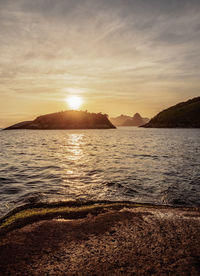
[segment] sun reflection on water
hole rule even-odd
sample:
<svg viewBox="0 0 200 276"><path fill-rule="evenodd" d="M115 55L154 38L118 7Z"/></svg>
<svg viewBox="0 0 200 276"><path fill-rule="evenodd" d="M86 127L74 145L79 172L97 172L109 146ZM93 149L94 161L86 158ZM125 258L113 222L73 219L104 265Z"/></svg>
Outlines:
<svg viewBox="0 0 200 276"><path fill-rule="evenodd" d="M68 142L66 146L67 146L67 155L68 153L67 159L73 161L77 161L81 159L83 155L83 151L82 147L83 141L83 134L71 134L68 138Z"/></svg>
<svg viewBox="0 0 200 276"><path fill-rule="evenodd" d="M84 134L76 133L71 133L69 134L68 134L66 138L65 138L63 150L62 154L64 158L63 159L62 170L63 168L62 177L62 178L64 185L71 185L71 183L81 178L82 173L80 169L81 164L84 157L83 145L84 143Z"/></svg>

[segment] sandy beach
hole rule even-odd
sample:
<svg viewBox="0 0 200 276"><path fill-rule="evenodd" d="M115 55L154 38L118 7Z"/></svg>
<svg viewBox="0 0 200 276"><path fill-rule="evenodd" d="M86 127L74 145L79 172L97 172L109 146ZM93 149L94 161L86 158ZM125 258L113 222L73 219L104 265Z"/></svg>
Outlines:
<svg viewBox="0 0 200 276"><path fill-rule="evenodd" d="M173 208L167 207L141 206L137 207L131 206L106 207L102 206L96 213L88 211L83 218L71 219L63 219L61 216L45 220L40 220L9 232L1 236L0 243L0 270L1 275L199 275L200 271L200 237L199 233L200 229L200 214L199 209Z"/></svg>

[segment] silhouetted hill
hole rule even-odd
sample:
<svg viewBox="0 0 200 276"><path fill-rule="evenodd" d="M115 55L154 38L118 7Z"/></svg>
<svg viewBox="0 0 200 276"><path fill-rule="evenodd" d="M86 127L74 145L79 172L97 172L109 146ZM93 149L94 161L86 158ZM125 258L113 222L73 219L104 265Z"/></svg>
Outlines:
<svg viewBox="0 0 200 276"><path fill-rule="evenodd" d="M148 122L150 120L147 118L142 118L139 113L136 113L133 117L125 115L120 115L119 117L113 118L110 119L113 124L117 126L140 126Z"/></svg>
<svg viewBox="0 0 200 276"><path fill-rule="evenodd" d="M86 111L77 111L69 110L71 111L66 111L55 113L44 115L38 117L34 120L32 121L22 122L11 126L5 129L8 129L6 130L15 129L104 129L115 128L115 127L109 120L107 115L105 114L97 113L90 113Z"/></svg>
<svg viewBox="0 0 200 276"><path fill-rule="evenodd" d="M123 126L140 126L144 124L143 118L141 117L139 113L137 113L133 116L134 117L124 122Z"/></svg>
<svg viewBox="0 0 200 276"><path fill-rule="evenodd" d="M130 119L132 119L132 117L125 115L124 116L123 114L119 116L114 118L110 118L110 120L114 125L118 126L122 126L124 122Z"/></svg>
<svg viewBox="0 0 200 276"><path fill-rule="evenodd" d="M200 128L200 97L197 97L192 99L185 102L180 103L169 108L159 113L146 124L142 127L157 128Z"/></svg>

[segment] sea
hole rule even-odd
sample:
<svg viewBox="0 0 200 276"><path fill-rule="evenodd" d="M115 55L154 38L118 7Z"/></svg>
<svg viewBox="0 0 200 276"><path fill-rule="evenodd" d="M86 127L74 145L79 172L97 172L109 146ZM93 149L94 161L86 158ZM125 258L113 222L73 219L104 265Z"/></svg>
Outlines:
<svg viewBox="0 0 200 276"><path fill-rule="evenodd" d="M200 129L155 129L131 127L120 127L116 129L98 130L0 130L0 217L17 207L30 203L67 201L72 200L90 200L127 201L160 205L200 207Z"/></svg>

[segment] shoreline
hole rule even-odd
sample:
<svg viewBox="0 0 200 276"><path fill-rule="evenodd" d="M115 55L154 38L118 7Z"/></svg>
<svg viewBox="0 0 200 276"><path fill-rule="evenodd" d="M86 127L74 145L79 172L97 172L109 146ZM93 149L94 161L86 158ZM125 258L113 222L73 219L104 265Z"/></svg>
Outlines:
<svg viewBox="0 0 200 276"><path fill-rule="evenodd" d="M15 228L8 229L0 237L0 275L64 275L140 275L149 274L159 275L163 274L196 275L200 274L200 239L199 235L200 225L200 208L182 208L166 206L157 206L146 204L114 202L110 203L106 202L93 203L79 202L77 208L77 202L69 202L67 207L65 202L60 208L69 208L54 212L52 216L49 206L41 208L41 204L32 208L20 209L16 212L6 216L3 220L26 210L30 214L30 210L47 211L42 218L40 214L25 217L26 224L22 223L21 216L12 224ZM58 208L55 204L53 208Z"/></svg>
<svg viewBox="0 0 200 276"><path fill-rule="evenodd" d="M47 203L43 202L37 203L31 203L19 206L13 209L5 215L0 218L0 236L8 232L24 226L31 223L36 222L40 220L44 220L57 218L72 219L76 219L86 217L89 213L95 215L103 212L109 208L113 210L119 210L125 207L130 208L137 208L139 207L144 208L146 207L156 209L177 209L191 211L200 211L200 207L188 206L181 206L163 205L147 203L142 203L127 201L114 201L100 200L95 201L91 200L87 201L83 201L64 201Z"/></svg>

